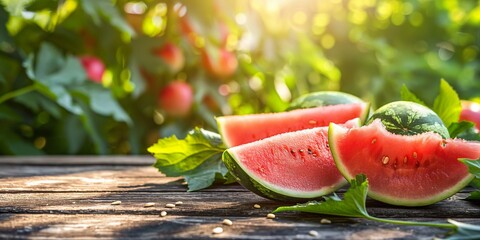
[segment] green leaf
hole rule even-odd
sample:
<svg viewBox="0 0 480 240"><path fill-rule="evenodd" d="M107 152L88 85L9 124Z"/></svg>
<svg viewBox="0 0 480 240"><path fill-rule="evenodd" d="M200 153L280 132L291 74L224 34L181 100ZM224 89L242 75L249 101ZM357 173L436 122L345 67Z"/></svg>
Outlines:
<svg viewBox="0 0 480 240"><path fill-rule="evenodd" d="M479 201L480 199L480 190L474 190L476 191L470 192L470 195L465 199L468 200L475 201Z"/></svg>
<svg viewBox="0 0 480 240"><path fill-rule="evenodd" d="M459 135L465 132L474 127L474 124L471 122L466 121L462 121L460 122L454 122L448 126L448 128L449 134L451 138L455 138Z"/></svg>
<svg viewBox="0 0 480 240"><path fill-rule="evenodd" d="M470 184L473 187L477 188L477 190L472 191L468 197L467 196L466 200L473 200L477 201L480 200L480 159L475 160L461 159L459 160L464 163L468 168L469 172L474 175L475 178L474 178Z"/></svg>
<svg viewBox="0 0 480 240"><path fill-rule="evenodd" d="M475 178L480 179L480 159L475 160L461 159L460 161L467 165L469 172L475 176Z"/></svg>
<svg viewBox="0 0 480 240"><path fill-rule="evenodd" d="M108 0L81 0L80 3L84 11L91 17L93 21L96 25L100 25L102 18L117 29L123 33L127 34L130 38L135 35L134 31L121 15L119 11L115 7L112 1Z"/></svg>
<svg viewBox="0 0 480 240"><path fill-rule="evenodd" d="M23 11L33 0L2 0L2 3L6 5L5 6L6 9L11 15L16 16L21 16L21 15Z"/></svg>
<svg viewBox="0 0 480 240"><path fill-rule="evenodd" d="M336 195L324 197L325 201L313 201L302 204L298 204L293 206L281 207L277 208L274 212L292 211L297 211L321 214L349 217L358 217L380 222L403 225L420 226L426 226L453 229L457 227L452 224L429 222L422 222L404 221L389 219L379 218L369 215L365 205L368 189L368 182L364 174L360 174L350 181L350 187L344 195L344 199L342 200Z"/></svg>
<svg viewBox="0 0 480 240"><path fill-rule="evenodd" d="M417 103L422 105L427 106L424 102L417 97L414 93L409 90L405 84L403 84L401 89L400 91L401 99L404 101L408 101Z"/></svg>
<svg viewBox="0 0 480 240"><path fill-rule="evenodd" d="M452 220L453 219L448 219L448 222L456 226L456 230L454 234L451 235L447 238L445 239L452 240L457 240L476 239L480 239L480 226L464 223Z"/></svg>
<svg viewBox="0 0 480 240"><path fill-rule="evenodd" d="M223 182L227 180L227 171L221 160L221 155L226 148L222 142L220 135L215 133L198 128L194 128L184 139L179 139L175 136L161 139L147 150L157 159L154 165L160 171L168 176L184 176L189 186L189 191L193 191L205 188L214 183L216 179ZM222 176L219 179L218 175Z"/></svg>
<svg viewBox="0 0 480 240"><path fill-rule="evenodd" d="M312 201L304 204L300 204L293 206L277 208L274 212L293 211L298 211L339 216L354 217L368 218L369 216L366 209L365 203L368 190L368 182L365 175L359 175L350 182L351 186L344 195L344 199L342 200L336 195L324 197L325 201Z"/></svg>
<svg viewBox="0 0 480 240"><path fill-rule="evenodd" d="M226 175L228 171L225 166L221 160L221 153L219 153L210 158L193 170L187 172L183 174L188 185L188 191L195 191L206 188L210 186L216 182L226 182Z"/></svg>
<svg viewBox="0 0 480 240"><path fill-rule="evenodd" d="M75 89L82 93L87 95L90 101L90 107L92 111L98 114L106 116L112 116L115 120L126 123L130 125L132 124L132 120L124 110L114 98L110 90L96 84L89 84Z"/></svg>
<svg viewBox="0 0 480 240"><path fill-rule="evenodd" d="M439 95L435 98L434 102L433 109L439 116L447 127L454 122L458 122L460 115L462 109L460 100L457 93L455 91L448 83L448 82L442 79L440 85L440 91Z"/></svg>

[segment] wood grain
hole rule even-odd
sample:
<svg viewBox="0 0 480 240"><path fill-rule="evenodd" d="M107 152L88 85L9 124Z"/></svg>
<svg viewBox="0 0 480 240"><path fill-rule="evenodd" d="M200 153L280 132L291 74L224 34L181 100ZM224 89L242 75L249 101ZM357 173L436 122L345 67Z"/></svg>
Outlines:
<svg viewBox="0 0 480 240"><path fill-rule="evenodd" d="M412 227L383 224L360 219L334 217L292 212L278 213L274 220L264 217L278 206L290 204L271 201L260 197L246 190L238 184L216 186L199 192L188 192L181 178L166 177L150 166L150 157L71 157L59 156L51 159L47 157L36 158L0 158L0 239L41 239L52 238L62 239L69 238L76 239L111 238L126 239L209 239L213 238L244 239L312 239L316 238L339 239L409 239L443 237L447 230L424 227ZM448 199L427 207L416 208L396 207L368 199L367 204L369 213L375 216L408 220L445 222L447 218L453 218L460 221L480 224L480 207L477 203L461 200L468 195L463 191ZM224 233L213 235L211 230L218 226L224 227ZM183 204L171 209L164 205L182 200ZM233 226L224 226L220 223L226 217L234 222ZM320 224L322 218L329 218L333 224ZM162 211L168 211L167 217L159 217ZM311 230L317 231L318 236L308 235ZM151 207L143 207L148 202L156 203ZM261 209L254 209L253 204L261 204ZM110 205L115 201L121 201L121 205ZM340 197L346 189L341 189L339 193Z"/></svg>

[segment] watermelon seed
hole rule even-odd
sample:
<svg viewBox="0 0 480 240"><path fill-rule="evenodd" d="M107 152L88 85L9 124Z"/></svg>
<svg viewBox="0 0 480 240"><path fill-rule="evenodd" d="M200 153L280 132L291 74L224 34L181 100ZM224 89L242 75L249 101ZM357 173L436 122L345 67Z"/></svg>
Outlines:
<svg viewBox="0 0 480 240"><path fill-rule="evenodd" d="M318 122L314 120L310 120L309 123L310 124L314 125Z"/></svg>
<svg viewBox="0 0 480 240"><path fill-rule="evenodd" d="M212 232L214 234L218 234L223 233L223 228L219 227L217 227L213 229Z"/></svg>
<svg viewBox="0 0 480 240"><path fill-rule="evenodd" d="M222 223L223 225L232 226L233 224L233 222L232 221L228 219L224 219Z"/></svg>
<svg viewBox="0 0 480 240"><path fill-rule="evenodd" d="M321 219L320 223L323 224L331 224L332 223L331 220L323 218L324 219Z"/></svg>
<svg viewBox="0 0 480 240"><path fill-rule="evenodd" d="M389 161L389 157L388 156L384 156L382 159L382 162L385 166Z"/></svg>
<svg viewBox="0 0 480 240"><path fill-rule="evenodd" d="M420 162L417 160L416 159L415 166L418 168L420 166Z"/></svg>
<svg viewBox="0 0 480 240"><path fill-rule="evenodd" d="M313 153L312 155L313 157L317 157L317 154Z"/></svg>
<svg viewBox="0 0 480 240"><path fill-rule="evenodd" d="M376 139L372 139L371 143L374 144L375 144L377 140Z"/></svg>
<svg viewBox="0 0 480 240"><path fill-rule="evenodd" d="M311 230L310 232L309 230L309 235L315 237L317 237L319 235L317 231L313 230Z"/></svg>
<svg viewBox="0 0 480 240"><path fill-rule="evenodd" d="M299 152L302 153L305 151L302 149L300 149Z"/></svg>
<svg viewBox="0 0 480 240"><path fill-rule="evenodd" d="M407 159L406 155L403 160L404 164L406 164L408 159Z"/></svg>
<svg viewBox="0 0 480 240"><path fill-rule="evenodd" d="M397 167L397 160L396 158L393 165L394 169L398 168Z"/></svg>
<svg viewBox="0 0 480 240"><path fill-rule="evenodd" d="M257 209L260 209L262 207L258 204L254 204L254 206L253 207Z"/></svg>
<svg viewBox="0 0 480 240"><path fill-rule="evenodd" d="M415 152L413 152L412 156L414 157L412 158L417 158L417 153Z"/></svg>
<svg viewBox="0 0 480 240"><path fill-rule="evenodd" d="M296 157L295 151L292 149L291 148L290 152L293 157Z"/></svg>
<svg viewBox="0 0 480 240"><path fill-rule="evenodd" d="M271 213L269 213L269 215L268 213L266 217L269 219L274 219L275 217L275 215Z"/></svg>
<svg viewBox="0 0 480 240"><path fill-rule="evenodd" d="M309 147L307 150L309 155L313 154L312 153L312 151Z"/></svg>

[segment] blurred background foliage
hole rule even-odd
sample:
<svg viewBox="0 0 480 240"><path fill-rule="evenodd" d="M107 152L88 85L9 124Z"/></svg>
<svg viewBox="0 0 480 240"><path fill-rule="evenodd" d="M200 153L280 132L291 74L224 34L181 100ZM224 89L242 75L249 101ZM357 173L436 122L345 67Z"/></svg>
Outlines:
<svg viewBox="0 0 480 240"><path fill-rule="evenodd" d="M0 0L0 155L80 154L145 154L147 148L159 138L175 134L180 137L195 126L216 130L214 115L283 111L291 99L308 92L323 90L338 90L352 93L378 106L399 98L399 90L403 83L427 102L438 93L438 80L443 77L455 88L462 99L473 99L480 94L479 68L480 60L480 1L420 0L324 0L320 1L292 0L179 1L73 0Z"/></svg>

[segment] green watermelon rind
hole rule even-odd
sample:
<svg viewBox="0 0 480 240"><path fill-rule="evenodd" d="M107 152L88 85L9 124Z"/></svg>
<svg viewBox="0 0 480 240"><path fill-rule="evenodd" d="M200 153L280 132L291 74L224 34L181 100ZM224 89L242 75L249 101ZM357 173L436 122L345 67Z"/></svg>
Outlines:
<svg viewBox="0 0 480 240"><path fill-rule="evenodd" d="M291 102L287 110L287 111L296 109L317 107L320 106L324 106L344 104L355 103L363 103L363 100L353 95L347 93L335 91L318 91L320 92L315 92L302 95Z"/></svg>
<svg viewBox="0 0 480 240"><path fill-rule="evenodd" d="M248 173L246 169L239 164L235 154L226 149L223 154L222 159L227 168L230 172L241 185L260 196L276 201L289 202L302 202L319 198L325 195L333 192L346 184L346 181L343 179L333 186L328 187L324 187L316 191L305 192L293 191L269 184Z"/></svg>
<svg viewBox="0 0 480 240"><path fill-rule="evenodd" d="M448 189L445 189L443 192L436 194L430 198L418 199L402 199L381 194L378 194L369 190L368 192L368 196L376 200L393 205L406 206L416 207L417 206L424 206L433 204L443 200L453 195L468 185L474 177L472 174L467 174L465 178L464 178L455 185ZM338 134L339 135L349 130L331 122L329 127L328 136L329 144L331 152L337 168L344 177L349 181L356 177L348 171L340 158L338 154L335 138Z"/></svg>
<svg viewBox="0 0 480 240"><path fill-rule="evenodd" d="M417 103L405 101L395 101L387 104L377 109L367 121L367 125L371 123L376 119L380 119L388 131L395 134L404 135L415 135L427 132L434 132L441 135L445 139L451 138L450 137L448 130L438 115L432 110L424 106ZM406 115L398 114L404 112ZM415 114L421 115L419 117Z"/></svg>

